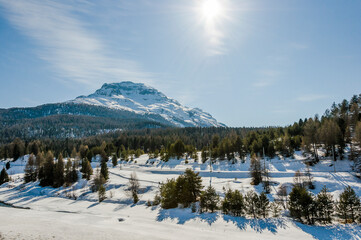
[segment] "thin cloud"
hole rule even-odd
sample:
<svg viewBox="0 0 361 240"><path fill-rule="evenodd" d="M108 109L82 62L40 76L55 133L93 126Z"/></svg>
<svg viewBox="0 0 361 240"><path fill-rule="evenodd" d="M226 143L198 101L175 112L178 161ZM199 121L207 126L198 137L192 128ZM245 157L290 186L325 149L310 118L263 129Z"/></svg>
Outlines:
<svg viewBox="0 0 361 240"><path fill-rule="evenodd" d="M304 95L297 98L298 101L305 102L311 102L319 100L328 98L328 96L319 94L306 94L308 95Z"/></svg>
<svg viewBox="0 0 361 240"><path fill-rule="evenodd" d="M105 81L109 82L114 81L128 80L133 81L151 82L151 74L142 71L135 62L120 58L117 56L112 56L96 35L87 30L83 22L73 15L79 9L59 2L47 0L20 0L14 1L0 0L0 4L4 7L6 17L12 24L24 34L34 40L38 47L36 51L40 58L48 62L53 66L57 73L57 77L66 83L76 82L92 87L97 86Z"/></svg>

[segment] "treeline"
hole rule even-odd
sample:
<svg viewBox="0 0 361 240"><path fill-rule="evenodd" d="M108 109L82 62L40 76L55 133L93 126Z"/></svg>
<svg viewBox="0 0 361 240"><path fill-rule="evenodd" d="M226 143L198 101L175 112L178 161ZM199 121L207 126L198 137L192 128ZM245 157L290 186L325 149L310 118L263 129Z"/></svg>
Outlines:
<svg viewBox="0 0 361 240"><path fill-rule="evenodd" d="M78 162L76 161L72 161L68 159L65 164L61 153L56 160L51 150L46 153L40 152L35 156L32 154L30 155L27 163L24 170L24 179L25 183L39 181L41 186L51 186L56 188L64 185L68 186L77 181L78 179L78 172L77 174Z"/></svg>
<svg viewBox="0 0 361 240"><path fill-rule="evenodd" d="M90 136L118 129L131 129L154 128L165 127L170 126L170 123L158 116L149 114L141 115L132 112L107 108L92 105L67 103L58 103L56 104L47 104L35 107L27 108L20 108L0 109L0 144L8 143L17 137L21 138L25 141L30 141L35 138L39 139L52 138L50 139L78 138Z"/></svg>
<svg viewBox="0 0 361 240"><path fill-rule="evenodd" d="M313 224L317 223L324 224L330 223L334 220L340 220L345 223L361 222L361 208L360 199L352 188L348 186L344 190L340 195L336 202L325 186L316 196L309 192L303 182L299 182L299 176L295 175L295 180L291 192L288 194L284 187L280 187L280 192L274 202L270 202L265 192L259 194L251 190L244 194L238 190L224 189L223 200L212 186L208 186L205 190L202 184L202 178L190 169L186 169L185 173L176 178L170 179L160 185L159 195L156 195L153 201L149 201L148 205L156 205L160 204L162 208L191 207L193 212L213 212L220 209L224 214L235 216L247 216L255 218L278 217L282 210L288 210L291 217L308 224Z"/></svg>
<svg viewBox="0 0 361 240"><path fill-rule="evenodd" d="M3 144L0 148L0 159L9 158L16 159L25 154L36 154L40 151L46 152L50 150L56 155L61 154L66 157L70 156L74 151L79 152L84 148L88 149L87 156L89 160L96 155L104 151L109 156L114 155L125 160L144 152L150 154L152 158L160 156L165 162L171 157L197 157L196 151L202 151L203 162L209 158L222 160L226 159L231 160L237 157L241 159L248 154L253 155L273 157L277 154L282 156L289 157L297 150L303 149L313 154L312 160L317 162L319 158L317 149L322 146L326 151L326 156L331 156L335 159L343 159L345 155L345 147L347 143L351 145L350 159L358 159L359 149L354 146L361 144L361 95L355 96L349 101L345 100L338 104L334 104L321 118L316 115L314 118L302 119L292 125L285 127L253 128L181 128L149 129L122 131L80 139L47 139L24 141L18 138L8 144Z"/></svg>

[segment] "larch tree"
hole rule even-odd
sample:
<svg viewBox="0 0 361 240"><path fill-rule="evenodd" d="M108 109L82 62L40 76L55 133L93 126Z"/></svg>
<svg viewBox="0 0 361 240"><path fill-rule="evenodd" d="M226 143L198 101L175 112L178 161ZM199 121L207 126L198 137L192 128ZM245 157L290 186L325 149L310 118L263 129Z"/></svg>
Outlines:
<svg viewBox="0 0 361 240"><path fill-rule="evenodd" d="M65 182L64 175L64 162L62 154L60 153L58 157L58 159L54 169L54 182L53 186L56 187L61 187L64 183Z"/></svg>
<svg viewBox="0 0 361 240"><path fill-rule="evenodd" d="M317 118L315 120L311 118L309 119L308 119L304 126L304 135L303 140L305 145L307 146L312 145L314 156L315 161L317 161L319 160L316 146L318 142L318 138L317 131L319 127L320 124Z"/></svg>
<svg viewBox="0 0 361 240"><path fill-rule="evenodd" d="M24 170L24 183L33 182L37 180L37 175L35 161L35 156L32 154L30 154L29 158Z"/></svg>
<svg viewBox="0 0 361 240"><path fill-rule="evenodd" d="M262 170L261 166L260 159L254 154L251 159L250 170L250 174L252 178L252 180L251 184L253 185L257 185L261 183L262 181Z"/></svg>

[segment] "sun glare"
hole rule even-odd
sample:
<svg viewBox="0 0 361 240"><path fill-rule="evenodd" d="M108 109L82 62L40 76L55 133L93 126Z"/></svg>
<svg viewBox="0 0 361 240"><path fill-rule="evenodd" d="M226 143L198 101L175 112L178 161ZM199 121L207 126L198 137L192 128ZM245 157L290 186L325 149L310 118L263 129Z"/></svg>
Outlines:
<svg viewBox="0 0 361 240"><path fill-rule="evenodd" d="M222 6L219 0L203 0L203 2L201 6L201 12L203 16L206 20L214 20L222 15Z"/></svg>

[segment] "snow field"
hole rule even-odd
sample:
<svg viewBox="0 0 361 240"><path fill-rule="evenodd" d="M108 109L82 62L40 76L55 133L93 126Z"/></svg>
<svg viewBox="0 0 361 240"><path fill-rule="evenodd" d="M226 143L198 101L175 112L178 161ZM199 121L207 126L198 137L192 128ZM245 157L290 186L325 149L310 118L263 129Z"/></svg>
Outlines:
<svg viewBox="0 0 361 240"><path fill-rule="evenodd" d="M229 187L240 190L243 194L252 189L259 193L263 190L262 185L254 186L250 184L251 180L249 176L249 158L243 163L239 160L234 164L227 161L219 161L212 164L212 172L208 161L204 164L196 162L191 158L186 165L184 159L177 160L173 159L165 163L157 159L148 160L148 155L143 155L131 162L122 162L113 168L109 160L109 174L110 178L106 185L108 198L103 203L98 203L98 195L90 190L91 183L82 179L70 187L63 187L56 189L49 187L42 188L36 183L23 184L23 173L27 158L21 159L11 163L11 167L8 172L14 181L1 185L0 190L0 200L18 206L32 208L29 210L0 207L0 233L7 239L145 239L224 239L228 238L243 239L361 239L361 225L344 225L336 223L329 226L308 226L294 221L285 216L278 218L256 219L224 215L219 212L202 214L192 213L190 209L170 209L166 210L159 207L147 207L146 202L153 199L158 190L159 183L163 182L170 178L174 178L183 173L186 168L192 168L202 176L204 186L208 186L210 181L220 195L223 196L223 187ZM324 160L310 168L317 189L311 191L316 195L325 184L336 199L347 185L352 186L357 194L361 196L361 181L350 173L351 162L347 160L337 161L335 174L330 160ZM283 184L291 188L295 171L305 171L306 167L303 163L303 156L298 152L293 159L281 160L277 158L264 161L270 170L271 181L273 182L269 199L273 202L278 187ZM135 206L126 191L129 178L132 172L136 172L141 188L140 201ZM97 167L100 163L96 160L91 163L93 168ZM5 161L0 163L0 170L5 165ZM70 199L72 195L76 196L78 200Z"/></svg>

